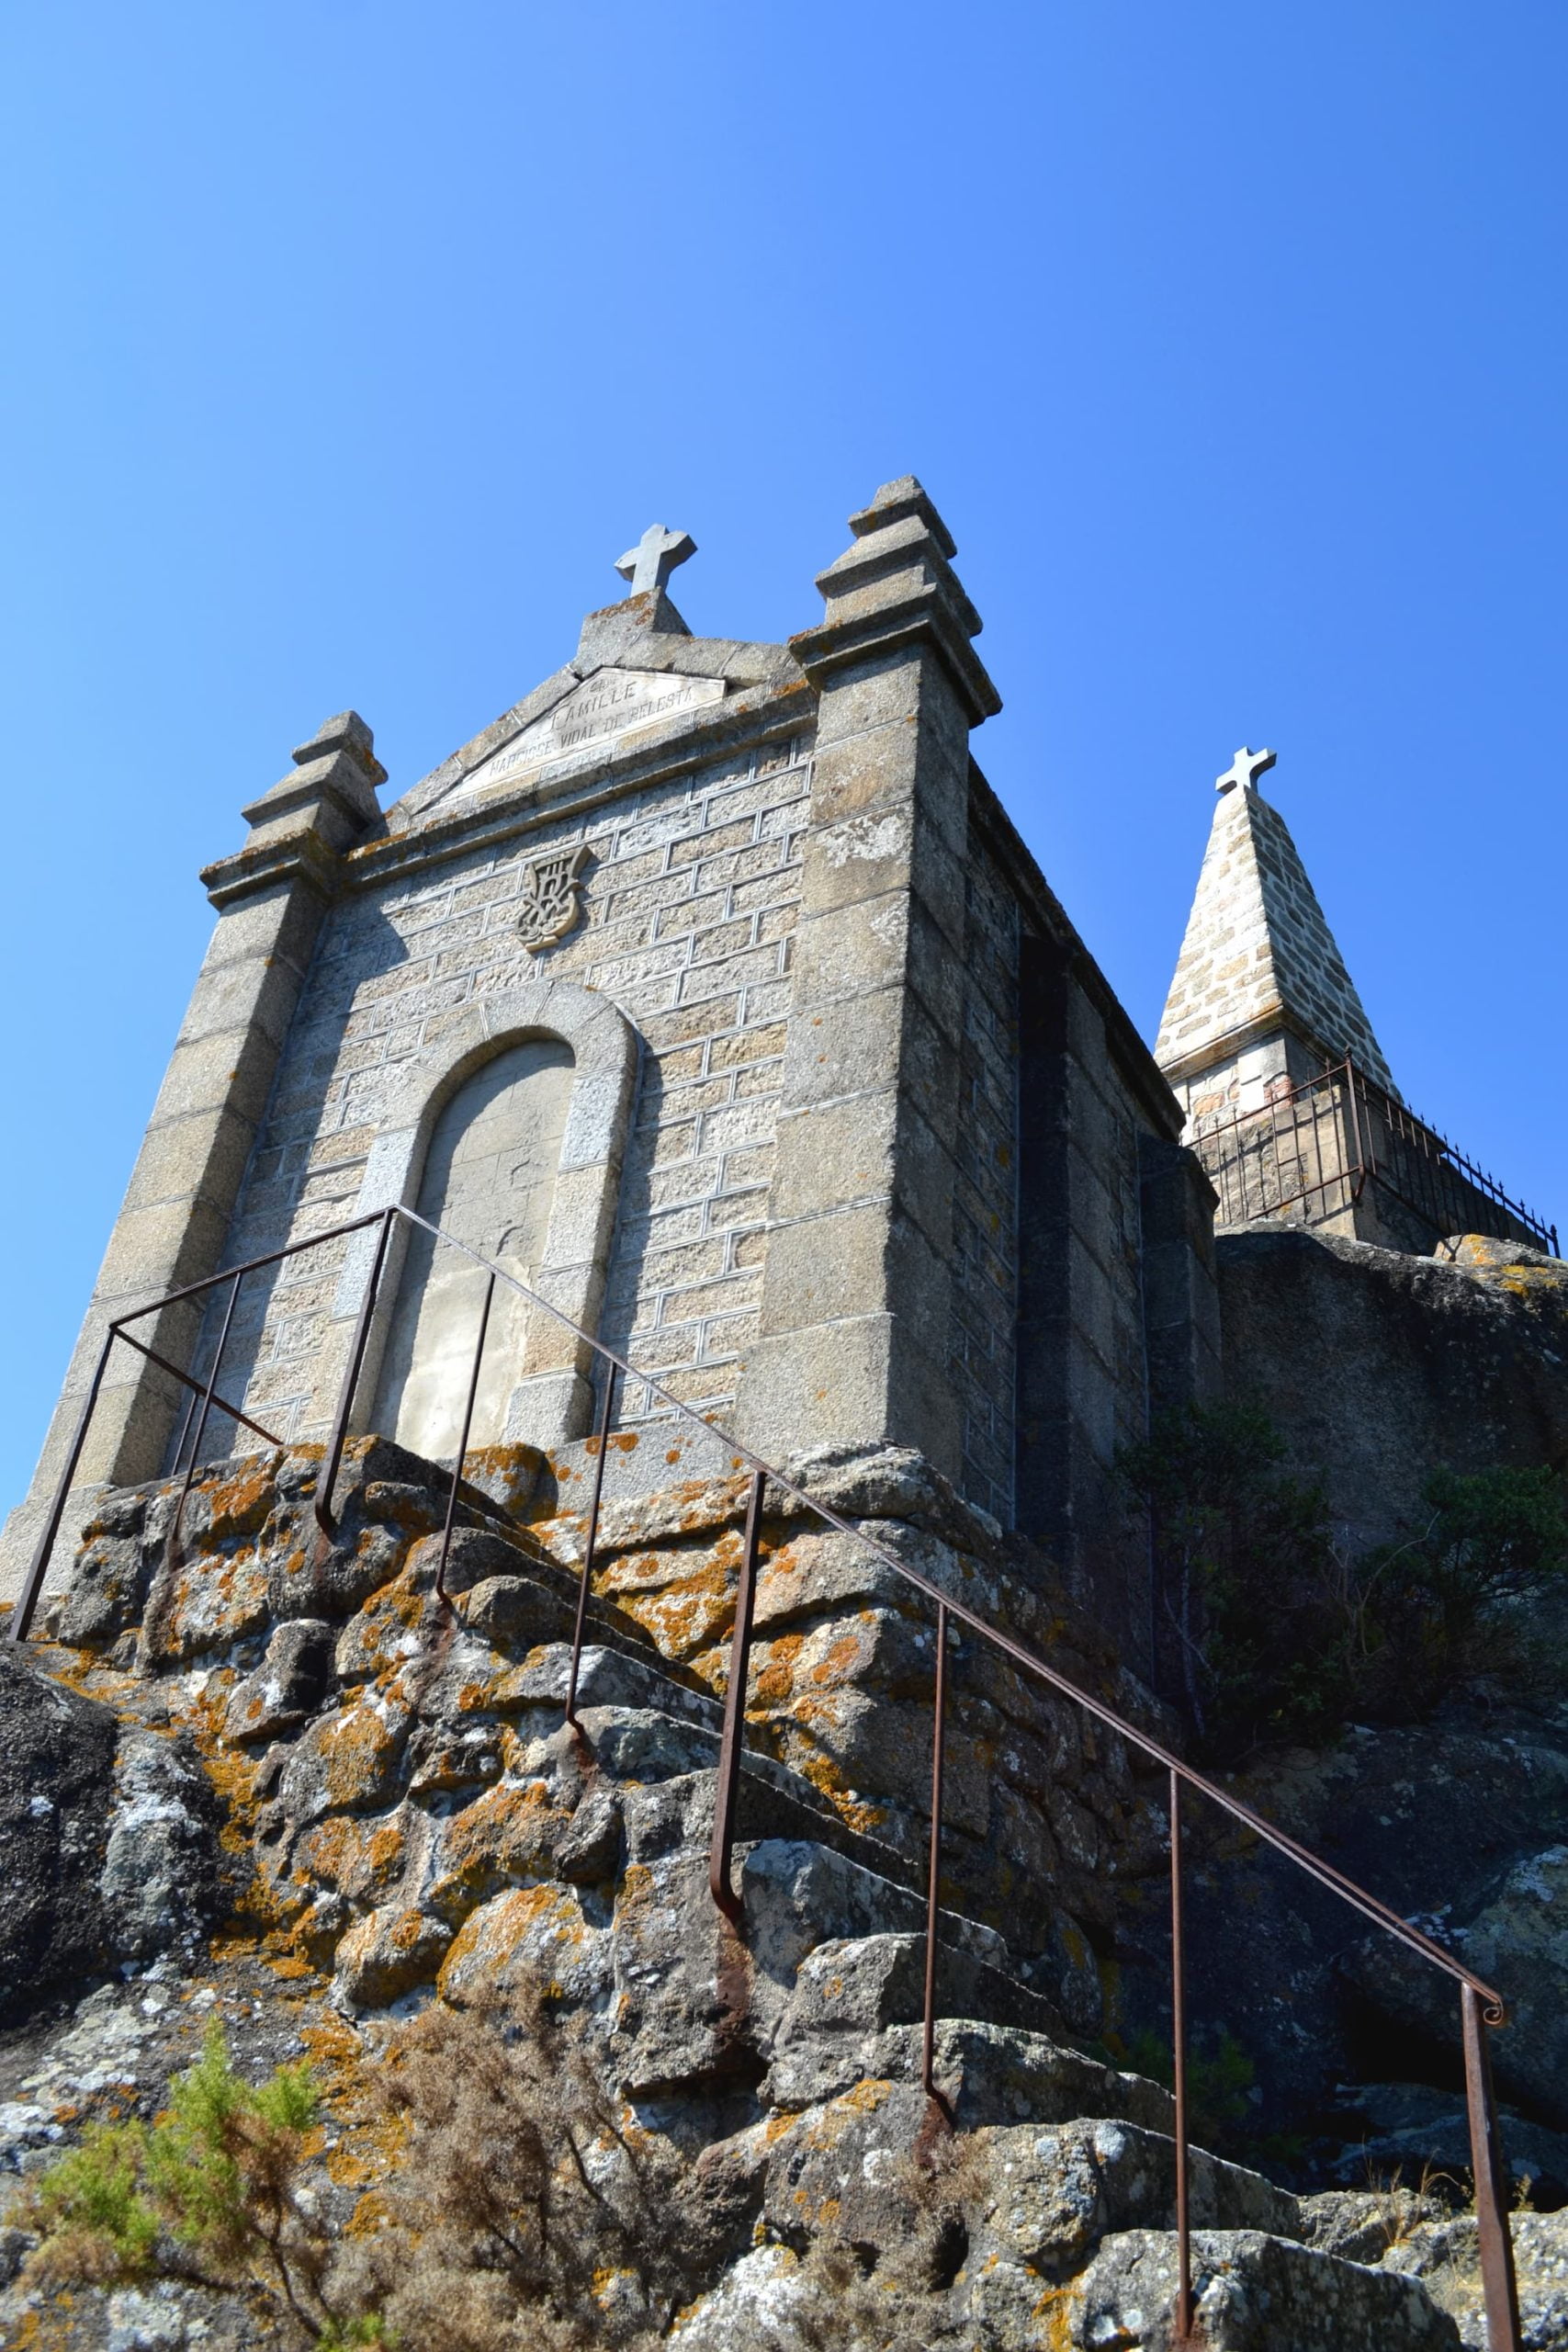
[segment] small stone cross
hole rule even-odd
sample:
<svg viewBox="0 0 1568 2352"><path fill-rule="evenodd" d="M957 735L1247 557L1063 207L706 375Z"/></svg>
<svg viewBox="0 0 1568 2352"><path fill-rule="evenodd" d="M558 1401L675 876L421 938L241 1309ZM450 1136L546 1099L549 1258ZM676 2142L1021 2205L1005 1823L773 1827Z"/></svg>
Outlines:
<svg viewBox="0 0 1568 2352"><path fill-rule="evenodd" d="M632 594L662 590L673 570L697 551L694 540L686 532L671 532L660 524L651 525L636 546L617 560L615 568L621 576L630 582Z"/></svg>
<svg viewBox="0 0 1568 2352"><path fill-rule="evenodd" d="M1244 746L1236 751L1231 768L1216 779L1216 792L1223 794L1239 786L1245 789L1252 788L1259 775L1276 764L1277 753L1269 750L1254 752Z"/></svg>

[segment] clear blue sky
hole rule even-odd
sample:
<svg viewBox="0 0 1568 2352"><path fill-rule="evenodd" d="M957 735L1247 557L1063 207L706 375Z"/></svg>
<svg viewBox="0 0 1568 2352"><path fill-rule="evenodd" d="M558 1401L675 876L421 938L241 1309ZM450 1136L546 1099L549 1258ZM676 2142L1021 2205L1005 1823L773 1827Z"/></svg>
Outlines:
<svg viewBox="0 0 1568 2352"><path fill-rule="evenodd" d="M1563 1034L1564 121L1568 14L1561 0L1318 0L1312 7L1149 0L632 5L320 0L12 4L0 17L4 501L5 1100L0 1505L23 1487L212 920L195 872L243 839L239 811L329 711L360 708L400 790L570 654L581 613L620 592L610 563L654 516L696 536L677 598L697 632L781 638L817 616L813 576L847 543L843 518L885 479L917 470L953 526L1005 707L976 752L1137 1023L1152 1035L1196 876L1217 775L1243 740L1280 749L1272 780L1405 1094L1526 1196L1565 1223Z"/></svg>

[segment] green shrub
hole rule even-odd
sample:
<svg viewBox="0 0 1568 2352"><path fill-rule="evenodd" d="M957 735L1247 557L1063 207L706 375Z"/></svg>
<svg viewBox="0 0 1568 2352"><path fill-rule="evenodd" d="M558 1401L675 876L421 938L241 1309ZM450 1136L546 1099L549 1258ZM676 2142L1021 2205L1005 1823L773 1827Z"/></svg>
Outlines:
<svg viewBox="0 0 1568 2352"><path fill-rule="evenodd" d="M1370 1553L1360 1565L1359 1589L1372 1636L1366 1679L1373 1708L1386 1715L1421 1715L1458 1690L1505 1690L1528 1696L1551 1682L1560 1661L1556 1641L1532 1623L1534 1605L1568 1582L1568 1520L1561 1480L1551 1470L1495 1468L1465 1476L1440 1469L1427 1481L1424 1495L1432 1515L1418 1536Z"/></svg>
<svg viewBox="0 0 1568 2352"><path fill-rule="evenodd" d="M1419 1532L1357 1555L1335 1540L1323 1491L1283 1469L1284 1443L1262 1414L1229 1404L1172 1416L1118 1459L1122 1478L1150 1512L1157 1574L1157 1633L1168 1693L1183 1701L1206 1756L1230 1760L1266 1740L1329 1738L1347 1720L1417 1721L1457 1694L1530 1696L1561 1663L1554 1642L1531 1623L1542 1597L1568 1583L1568 1521L1561 1479L1548 1469L1435 1470L1424 1491L1429 1515Z"/></svg>
<svg viewBox="0 0 1568 2352"><path fill-rule="evenodd" d="M255 2289L316 2341L334 2345L379 2339L343 2333L321 2294L331 2241L299 2192L308 2135L316 2119L319 2102L307 2066L279 2068L260 2086L249 2086L233 2071L221 2025L209 2024L200 2059L172 2084L170 2110L151 2128L133 2122L94 2129L24 2192L20 2214L42 2239L29 2267L44 2281L109 2284L161 2272L223 2289Z"/></svg>
<svg viewBox="0 0 1568 2352"><path fill-rule="evenodd" d="M158 2217L141 2187L146 2136L140 2124L91 2127L81 2143L52 2165L25 2194L22 2210L28 2225L41 2234L53 2274L98 2284L146 2276L152 2265L160 2228Z"/></svg>
<svg viewBox="0 0 1568 2352"><path fill-rule="evenodd" d="M1213 2151L1236 2147L1238 2128L1249 2119L1256 2068L1243 2046L1224 2024L1209 2035L1191 2039L1187 2053L1186 2084L1190 2138L1196 2143ZM1173 2055L1169 2040L1145 2028L1128 2044L1126 2063L1134 2071L1171 2089L1175 2081Z"/></svg>

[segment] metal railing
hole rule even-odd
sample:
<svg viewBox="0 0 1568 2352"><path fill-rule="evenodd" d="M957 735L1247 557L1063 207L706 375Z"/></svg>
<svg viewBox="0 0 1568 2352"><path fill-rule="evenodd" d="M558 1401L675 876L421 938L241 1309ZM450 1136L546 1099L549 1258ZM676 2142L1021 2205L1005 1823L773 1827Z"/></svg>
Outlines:
<svg viewBox="0 0 1568 2352"><path fill-rule="evenodd" d="M454 1463L434 1589L442 1600L496 1283L505 1283L591 1351L604 1368L565 1712L575 1729L580 1664L594 1567L615 1380L635 1380L750 1470L709 1855L709 1885L715 1904L739 1930L743 1908L732 1877L750 1645L767 1486L863 1548L936 1609L936 1631L922 2028L922 2088L952 2120L936 2076L938 1938L951 1628L961 1626L1126 1743L1167 1776L1169 1844L1176 2232L1179 2251L1174 2345L1196 2347L1191 2245L1183 1861L1183 1792L1212 1804L1363 1917L1449 1976L1457 1986L1489 2352L1522 2352L1506 2191L1487 2033L1507 2020L1500 1994L1375 1896L902 1559L897 1554L591 1335L519 1279L407 1208L392 1205L174 1292L109 1324L51 1510L9 1623L11 1643L27 1638L112 1349L122 1340L176 1377L193 1398L174 1457L175 1474L190 1436L189 1453L168 1542L173 1555L209 1419L214 1408L275 1447L285 1443L217 1390L240 1287L249 1274L375 1226L379 1226L312 1509L323 1541L338 1534L333 1502L394 1230L400 1220L467 1256L486 1275L458 1451ZM204 1382L144 1346L125 1327L175 1302L220 1289L229 1286L210 1368Z"/></svg>
<svg viewBox="0 0 1568 2352"><path fill-rule="evenodd" d="M1196 1126L1190 1142L1220 1195L1220 1221L1232 1224L1296 1213L1307 1223L1321 1222L1355 1205L1369 1183L1396 1202L1429 1231L1433 1241L1461 1232L1492 1230L1499 1209L1510 1237L1559 1256L1557 1229L1508 1193L1501 1184L1347 1057L1252 1110L1228 1113Z"/></svg>

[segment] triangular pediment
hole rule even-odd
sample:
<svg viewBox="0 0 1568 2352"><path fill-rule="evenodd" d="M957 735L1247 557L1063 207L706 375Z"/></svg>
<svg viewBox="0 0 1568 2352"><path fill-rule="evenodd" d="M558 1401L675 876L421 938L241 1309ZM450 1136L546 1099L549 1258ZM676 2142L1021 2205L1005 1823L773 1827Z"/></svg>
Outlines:
<svg viewBox="0 0 1568 2352"><path fill-rule="evenodd" d="M538 770L596 754L614 740L648 726L663 724L682 712L719 702L727 691L724 678L606 665L574 685L548 708L468 773L460 787L464 794L518 782Z"/></svg>

